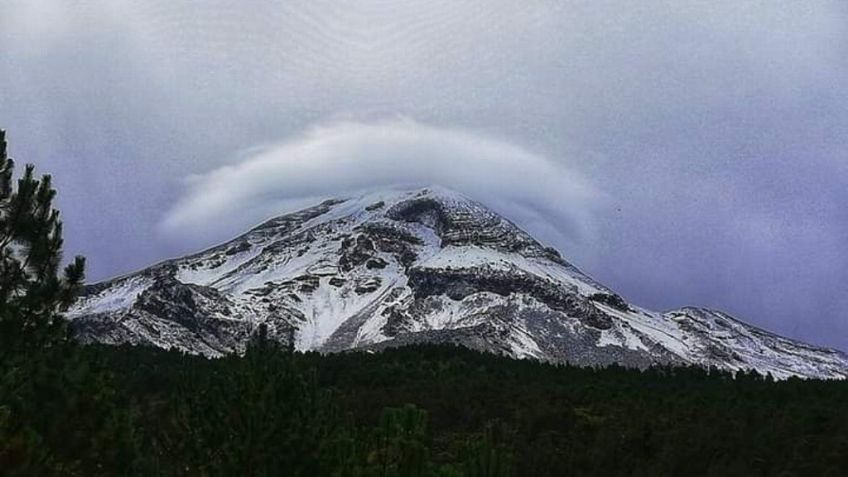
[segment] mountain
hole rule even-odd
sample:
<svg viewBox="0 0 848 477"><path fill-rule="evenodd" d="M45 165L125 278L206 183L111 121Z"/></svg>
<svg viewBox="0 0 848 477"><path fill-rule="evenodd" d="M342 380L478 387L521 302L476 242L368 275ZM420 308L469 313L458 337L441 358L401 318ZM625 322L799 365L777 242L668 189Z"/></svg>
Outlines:
<svg viewBox="0 0 848 477"><path fill-rule="evenodd" d="M848 378L848 356L838 351L811 346L758 329L719 311L689 307L661 313L639 308L591 278L507 220L478 203L443 188L374 192L354 198L327 200L319 205L269 220L233 240L200 253L164 262L132 274L89 286L68 314L73 333L84 342L147 344L215 357L241 351L261 327L272 338L305 350L332 352L357 348L370 349L424 342L448 342L509 356L595 366L614 363L641 368L653 364L691 364L731 370L751 369L777 377Z"/></svg>

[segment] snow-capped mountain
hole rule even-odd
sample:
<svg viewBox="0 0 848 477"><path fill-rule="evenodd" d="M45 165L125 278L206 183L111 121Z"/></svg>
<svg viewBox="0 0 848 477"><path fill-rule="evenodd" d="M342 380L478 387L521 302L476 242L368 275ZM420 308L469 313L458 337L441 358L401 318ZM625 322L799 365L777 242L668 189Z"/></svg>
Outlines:
<svg viewBox="0 0 848 477"><path fill-rule="evenodd" d="M745 324L721 312L691 307L660 313L637 307L592 279L500 215L452 191L432 187L419 190L383 191L352 198L329 200L305 210L275 218L226 243L197 254L164 262L135 273L90 286L68 314L75 335L88 342L149 344L212 356L241 351L263 323L273 339L293 343L298 350L338 351L356 348L376 348L422 342L450 342L511 356L587 365L621 364L640 367L660 363L694 364L732 370L751 369L781 377L848 378L848 356L840 352L803 344Z"/></svg>

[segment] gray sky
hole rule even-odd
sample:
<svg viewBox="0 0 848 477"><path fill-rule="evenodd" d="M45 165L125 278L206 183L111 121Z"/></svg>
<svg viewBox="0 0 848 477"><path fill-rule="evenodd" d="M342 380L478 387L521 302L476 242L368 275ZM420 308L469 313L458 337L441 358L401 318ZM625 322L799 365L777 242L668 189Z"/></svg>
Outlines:
<svg viewBox="0 0 848 477"><path fill-rule="evenodd" d="M484 200L563 252L565 256L632 301L659 310L690 304L717 307L764 328L815 343L848 349L848 6L840 1L683 1L305 0L274 1L196 0L2 0L0 7L0 127L8 130L12 156L55 175L66 225L67 252L88 255L90 279L105 279L237 234L250 223L319 196L394 183L440 183Z"/></svg>

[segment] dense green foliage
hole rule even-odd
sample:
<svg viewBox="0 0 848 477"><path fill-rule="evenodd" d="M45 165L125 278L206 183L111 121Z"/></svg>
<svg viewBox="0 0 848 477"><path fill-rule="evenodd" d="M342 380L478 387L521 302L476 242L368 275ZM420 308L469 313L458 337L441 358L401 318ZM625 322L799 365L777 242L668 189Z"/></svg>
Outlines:
<svg viewBox="0 0 848 477"><path fill-rule="evenodd" d="M52 186L51 176L35 177L33 164L27 165L21 177L13 184L14 161L8 157L4 131L0 129L0 352L14 348L18 341L25 338L31 346L34 340L41 340L42 345L62 333L54 328L62 326L56 314L71 304L84 279L84 258L78 257L65 268L62 278L58 273L62 257L62 224L53 203L56 193Z"/></svg>
<svg viewBox="0 0 848 477"><path fill-rule="evenodd" d="M0 368L0 467L6 475L303 475L373 476L752 475L844 475L848 469L848 382L790 380L778 383L753 374L736 376L697 369L656 369L642 372L617 368L596 370L512 360L453 347L411 347L378 353L302 354L259 343L244 356L213 360L146 348L63 345L4 362Z"/></svg>

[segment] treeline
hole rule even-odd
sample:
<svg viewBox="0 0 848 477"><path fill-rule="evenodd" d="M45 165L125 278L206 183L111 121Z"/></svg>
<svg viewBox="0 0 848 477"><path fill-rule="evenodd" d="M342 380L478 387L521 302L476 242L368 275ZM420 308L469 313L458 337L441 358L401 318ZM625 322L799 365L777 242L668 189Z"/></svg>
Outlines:
<svg viewBox="0 0 848 477"><path fill-rule="evenodd" d="M143 347L80 346L69 344L5 359L0 370L0 468L5 475L293 475L377 476L764 475L845 475L848 465L848 382L790 380L777 383L755 374L732 375L693 368L657 369L643 371L612 368L595 370L512 360L453 347L421 346L389 350L378 354L356 353L328 355L292 353L267 343L253 345L245 356L213 360Z"/></svg>

